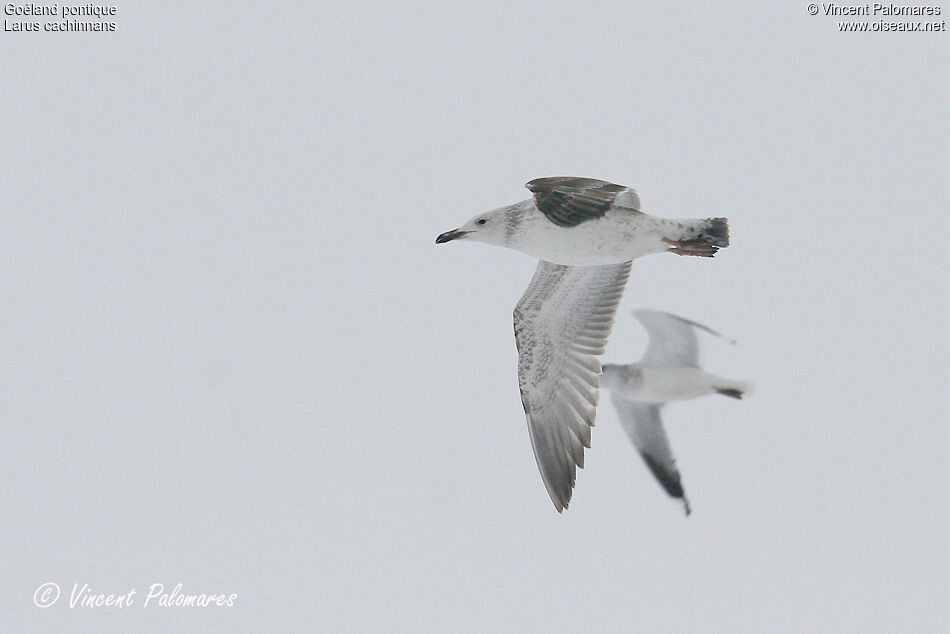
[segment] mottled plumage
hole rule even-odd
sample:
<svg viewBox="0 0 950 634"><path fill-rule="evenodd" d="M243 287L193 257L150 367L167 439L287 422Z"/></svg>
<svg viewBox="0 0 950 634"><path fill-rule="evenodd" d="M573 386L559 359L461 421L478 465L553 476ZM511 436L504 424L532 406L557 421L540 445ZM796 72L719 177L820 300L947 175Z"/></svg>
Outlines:
<svg viewBox="0 0 950 634"><path fill-rule="evenodd" d="M519 357L519 383L534 453L548 493L559 512L568 505L575 480L575 466L583 467L584 447L590 447L590 428L594 423L601 367L596 355L603 353L631 266L631 262L601 267L568 267L541 261L526 291L514 311L514 327Z"/></svg>
<svg viewBox="0 0 950 634"><path fill-rule="evenodd" d="M583 467L585 447L590 447L590 427L594 424L601 368L597 356L603 352L633 259L652 253L671 252L683 255L713 256L717 249L728 245L728 227L725 218L673 220L643 214L639 198L633 189L592 178L552 177L532 180L526 185L534 198L477 215L460 228L438 235L436 244L464 238L515 249L541 259L531 283L514 311L514 327L519 356L519 382L532 445L544 484L558 512L565 509L571 498L577 467Z"/></svg>
<svg viewBox="0 0 950 634"><path fill-rule="evenodd" d="M639 212L640 206L639 198L634 190L626 187L595 179L572 177L546 177L532 180L526 184L526 188L533 192L535 205L550 221L559 226L566 227L575 226L583 221L605 216L610 207L616 206Z"/></svg>
<svg viewBox="0 0 950 634"><path fill-rule="evenodd" d="M459 239L475 240L518 250L548 262L570 266L597 266L626 262L648 254L669 252L684 255L711 257L721 248L729 245L728 224L725 218L697 219L667 219L643 213L639 197L633 189L595 179L571 177L550 177L532 180L526 185L535 197L478 215L461 227L437 236L437 244Z"/></svg>

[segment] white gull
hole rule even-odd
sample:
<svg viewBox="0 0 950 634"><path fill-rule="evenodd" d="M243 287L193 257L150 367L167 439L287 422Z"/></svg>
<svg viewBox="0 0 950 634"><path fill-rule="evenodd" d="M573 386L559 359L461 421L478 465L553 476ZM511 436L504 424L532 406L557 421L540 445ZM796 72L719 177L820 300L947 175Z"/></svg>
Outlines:
<svg viewBox="0 0 950 634"><path fill-rule="evenodd" d="M596 179L572 177L551 177L532 180L526 185L534 198L477 215L459 228L437 236L438 244L462 238L519 250L541 260L529 286L514 310L514 327L519 356L519 383L534 453L547 491L559 513L569 505L578 467L583 467L584 448L590 446L590 428L594 423L601 368L597 356L603 353L633 259L653 253L667 252L711 258L719 248L729 245L727 219L665 219L642 213L639 197L633 189Z"/></svg>
<svg viewBox="0 0 950 634"><path fill-rule="evenodd" d="M650 338L647 350L639 362L625 365L604 364L601 385L609 390L621 424L654 476L669 495L682 500L686 514L690 514L690 508L660 416L660 409L668 402L685 400L716 393L739 399L753 387L749 382L727 379L702 370L699 365L699 350L695 329L700 329L719 337L723 335L703 325L669 313L643 309L632 313L647 329Z"/></svg>

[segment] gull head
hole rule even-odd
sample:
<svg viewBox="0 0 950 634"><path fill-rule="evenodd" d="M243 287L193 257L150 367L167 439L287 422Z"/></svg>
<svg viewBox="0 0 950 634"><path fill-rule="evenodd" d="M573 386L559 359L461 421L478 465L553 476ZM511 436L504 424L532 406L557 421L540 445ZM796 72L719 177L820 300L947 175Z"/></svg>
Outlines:
<svg viewBox="0 0 950 634"><path fill-rule="evenodd" d="M632 382L636 382L639 376L640 372L637 364L620 365L614 364L603 364L599 385L604 388L611 389L619 389Z"/></svg>
<svg viewBox="0 0 950 634"><path fill-rule="evenodd" d="M436 244L440 244L454 240L464 239L502 246L506 245L513 226L513 214L509 213L511 207L505 207L477 215L458 228L441 234L435 240Z"/></svg>

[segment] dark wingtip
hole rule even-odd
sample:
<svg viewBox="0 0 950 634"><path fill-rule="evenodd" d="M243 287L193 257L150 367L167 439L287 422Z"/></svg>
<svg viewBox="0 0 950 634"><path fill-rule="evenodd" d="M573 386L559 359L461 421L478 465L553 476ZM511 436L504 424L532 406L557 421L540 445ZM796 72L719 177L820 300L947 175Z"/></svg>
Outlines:
<svg viewBox="0 0 950 634"><path fill-rule="evenodd" d="M644 461L654 476L664 489L671 497L685 499L685 493L681 483L679 474L676 470L670 471L648 454L644 452L640 452Z"/></svg>

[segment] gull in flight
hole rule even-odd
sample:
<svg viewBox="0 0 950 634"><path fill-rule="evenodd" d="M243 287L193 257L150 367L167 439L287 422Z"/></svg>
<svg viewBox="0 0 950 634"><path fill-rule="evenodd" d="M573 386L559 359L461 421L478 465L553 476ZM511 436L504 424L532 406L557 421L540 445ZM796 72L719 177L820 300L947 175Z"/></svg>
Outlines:
<svg viewBox="0 0 950 634"><path fill-rule="evenodd" d="M631 188L591 178L553 177L532 180L525 185L534 197L475 216L461 227L437 236L436 244L463 239L512 248L540 259L534 277L514 310L514 328L519 357L519 384L533 450L544 484L558 513L569 505L578 467L584 467L584 448L590 446L590 428L594 423L601 368L597 356L603 353L633 259L653 253L671 252L680 255L710 257L729 244L727 219L666 219L643 213L637 193Z"/></svg>
<svg viewBox="0 0 950 634"><path fill-rule="evenodd" d="M724 378L702 370L699 365L699 350L695 330L699 329L716 336L725 338L721 334L703 325L669 313L643 309L633 312L649 333L649 347L639 362L625 365L603 364L601 385L609 390L621 424L654 476L669 495L682 501L686 514L690 514L690 508L660 416L660 410L668 402L685 400L716 393L739 399L752 388L751 383Z"/></svg>

